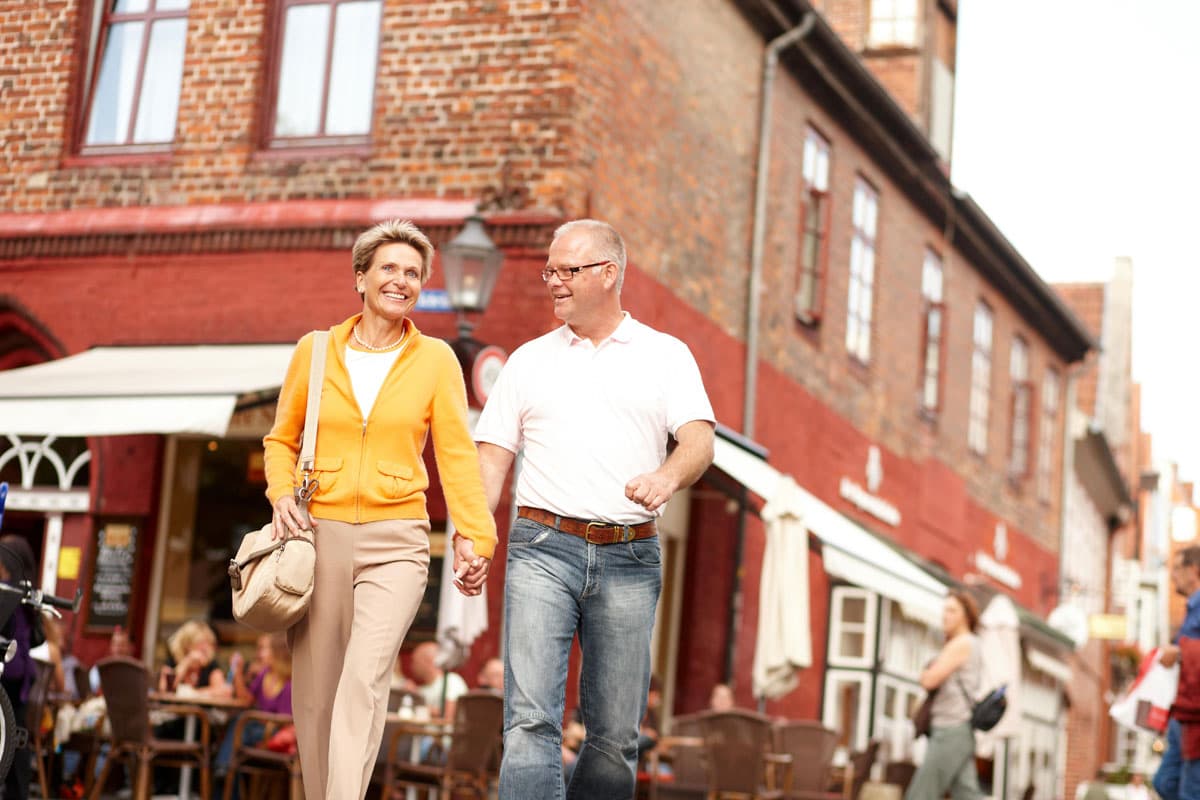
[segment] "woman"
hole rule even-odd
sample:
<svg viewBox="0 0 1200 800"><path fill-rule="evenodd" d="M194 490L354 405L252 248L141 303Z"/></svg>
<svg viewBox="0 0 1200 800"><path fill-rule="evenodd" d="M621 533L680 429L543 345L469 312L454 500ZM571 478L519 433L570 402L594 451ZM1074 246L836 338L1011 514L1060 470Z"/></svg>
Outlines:
<svg viewBox="0 0 1200 800"><path fill-rule="evenodd" d="M479 594L496 542L495 525L484 495L475 448L468 429L465 387L456 356L444 341L423 336L408 317L431 273L434 249L427 237L411 222L394 220L376 225L358 238L352 250L353 279L363 304L361 313L330 329L315 448L315 491L310 501L316 556L314 591L307 616L288 632L293 652L294 717L306 793L309 800L361 800L366 792L384 727L391 668L425 591L429 560L429 522L424 499L429 480L421 453L431 433L440 478L456 533L453 546L456 583L463 594ZM300 339L281 389L274 428L264 439L266 475L276 537L293 536L309 526L293 496L303 479L297 463L305 414L313 337Z"/></svg>
<svg viewBox="0 0 1200 800"><path fill-rule="evenodd" d="M196 620L190 620L182 625L168 640L168 656L166 665L160 673L159 691L176 691L182 686L188 686L196 690L222 697L230 696L232 691L219 664L215 659L217 641L215 633L206 623Z"/></svg>
<svg viewBox="0 0 1200 800"><path fill-rule="evenodd" d="M264 634L258 638L255 663L262 667L248 676L240 653L235 653L231 658L231 670L233 677L233 691L235 699L249 704L256 710L276 714L291 715L292 711L292 662L285 634ZM226 773L233 754L233 736L236 726L231 719L214 764L217 775L221 776ZM241 744L252 746L261 742L266 731L261 722L252 720L244 728ZM289 725L275 732L271 741L294 743L294 732Z"/></svg>
<svg viewBox="0 0 1200 800"><path fill-rule="evenodd" d="M975 766L975 741L970 719L981 680L982 660L978 638L975 634L979 620L978 607L972 598L962 591L952 590L945 601L942 620L945 642L941 651L920 675L920 684L929 692L937 691L932 706L931 731L924 759L907 790L905 800L939 800L949 791L953 800L974 800L981 797Z"/></svg>
<svg viewBox="0 0 1200 800"><path fill-rule="evenodd" d="M15 720L25 720L27 701L36 676L34 660L30 653L35 611L25 604L19 604L0 632L4 637L17 643L16 656L5 665L0 681L11 702ZM11 534L0 537L0 581L14 585L26 580L34 580L34 555L27 541L20 536ZM23 800L28 797L32 766L29 750L19 747L4 783L3 797L15 800Z"/></svg>

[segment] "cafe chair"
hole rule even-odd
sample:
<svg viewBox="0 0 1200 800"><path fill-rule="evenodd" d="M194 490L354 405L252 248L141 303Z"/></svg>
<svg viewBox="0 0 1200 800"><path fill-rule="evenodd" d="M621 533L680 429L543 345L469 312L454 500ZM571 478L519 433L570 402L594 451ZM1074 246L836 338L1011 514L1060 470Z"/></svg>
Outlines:
<svg viewBox="0 0 1200 800"><path fill-rule="evenodd" d="M884 782L890 784L898 786L902 794L905 792L916 772L917 766L913 763L909 761L895 761L886 763L884 770Z"/></svg>
<svg viewBox="0 0 1200 800"><path fill-rule="evenodd" d="M52 723L54 718L54 703L51 696L51 686L55 671L53 665L34 659L35 677L28 696L24 725L28 733L28 742L27 746L31 753L43 799L51 797L48 777L53 767L54 751L53 724L50 731L43 733L43 724L48 712Z"/></svg>
<svg viewBox="0 0 1200 800"><path fill-rule="evenodd" d="M782 800L792 781L792 756L775 753L771 718L751 711L735 709L711 713L701 718L700 725L704 742L709 783L708 800L735 798L742 800Z"/></svg>
<svg viewBox="0 0 1200 800"><path fill-rule="evenodd" d="M843 800L857 800L862 790L863 786L869 778L871 769L877 759L880 742L876 740L870 740L865 750L852 753L847 764L843 784Z"/></svg>
<svg viewBox="0 0 1200 800"><path fill-rule="evenodd" d="M289 800L304 800L302 776L298 754L282 752L267 748L266 743L278 731L294 723L290 715L248 710L240 713L234 726L233 737L234 748L227 772L223 794L224 800L230 800L236 780L242 780L240 796L244 798L264 798L282 794ZM245 742L245 729L252 721L263 725L263 736L259 741L249 744ZM286 795L279 790L286 786Z"/></svg>
<svg viewBox="0 0 1200 800"><path fill-rule="evenodd" d="M148 695L152 682L150 673L142 662L128 657L113 656L98 662L101 686L106 701L108 722L111 728L110 750L90 795L92 800L98 799L113 766L119 759L129 763L134 780L132 800L149 800L152 793L151 765L180 767L190 765L198 767L200 778L200 797L211 797L210 750L210 731L208 717L204 709L196 706L170 704L169 711L181 717L191 716L196 718L199 732L198 740L190 742L158 739L153 736L150 718L151 704Z"/></svg>
<svg viewBox="0 0 1200 800"><path fill-rule="evenodd" d="M708 778L700 720L713 712L700 712L693 714L676 716L671 721L668 735L660 739L655 749L651 751L649 763L651 800L704 800L708 794ZM664 766L669 766L669 772L664 771Z"/></svg>
<svg viewBox="0 0 1200 800"><path fill-rule="evenodd" d="M832 789L833 760L837 745L837 733L814 720L788 720L774 723L774 748L776 752L790 756L793 764L791 785L785 790L784 795L787 800L840 800L841 792Z"/></svg>
<svg viewBox="0 0 1200 800"><path fill-rule="evenodd" d="M406 757L405 745L411 732L405 730L403 725L397 727L389 740L387 764L384 775L382 800L399 800L403 795L403 790L410 787L426 791L436 789L443 800L461 796L465 793L486 800L492 783L498 776L493 766L499 761L495 757L501 746L503 722L503 698L492 691L476 691L466 693L457 699L455 715L443 764L416 763Z"/></svg>

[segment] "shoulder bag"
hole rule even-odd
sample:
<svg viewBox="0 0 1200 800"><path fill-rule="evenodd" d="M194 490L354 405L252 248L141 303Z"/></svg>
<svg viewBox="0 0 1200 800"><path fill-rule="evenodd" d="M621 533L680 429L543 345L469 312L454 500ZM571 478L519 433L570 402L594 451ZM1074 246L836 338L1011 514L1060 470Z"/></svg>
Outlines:
<svg viewBox="0 0 1200 800"><path fill-rule="evenodd" d="M915 737L927 736L931 733L932 710L932 705L939 688L935 688L927 692L923 701L913 714L912 719Z"/></svg>
<svg viewBox="0 0 1200 800"><path fill-rule="evenodd" d="M997 725L1007 709L1006 690L1007 685L1003 684L989 692L984 698L977 702L972 701L961 681L961 676L959 676L958 684L968 705L972 710L970 721L973 729L984 731L989 731Z"/></svg>
<svg viewBox="0 0 1200 800"><path fill-rule="evenodd" d="M317 481L310 478L313 467L319 408L329 336L328 330L314 333L305 421L300 457L300 463L304 476L302 485L294 490L302 517L310 522L310 527L297 535L278 540L273 540L273 526L270 522L261 529L245 535L235 557L229 561L228 571L232 587L233 615L239 622L261 632L272 633L286 631L307 614L313 588L315 564L315 548L307 504L317 486Z"/></svg>

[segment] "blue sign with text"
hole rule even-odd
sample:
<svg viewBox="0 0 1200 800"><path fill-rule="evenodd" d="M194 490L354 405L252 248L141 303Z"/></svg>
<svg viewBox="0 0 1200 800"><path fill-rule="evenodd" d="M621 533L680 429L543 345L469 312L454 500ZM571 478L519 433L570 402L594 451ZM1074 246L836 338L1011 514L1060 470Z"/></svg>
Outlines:
<svg viewBox="0 0 1200 800"><path fill-rule="evenodd" d="M453 309L450 304L447 290L443 289L424 289L419 296L414 310L422 312L452 312Z"/></svg>

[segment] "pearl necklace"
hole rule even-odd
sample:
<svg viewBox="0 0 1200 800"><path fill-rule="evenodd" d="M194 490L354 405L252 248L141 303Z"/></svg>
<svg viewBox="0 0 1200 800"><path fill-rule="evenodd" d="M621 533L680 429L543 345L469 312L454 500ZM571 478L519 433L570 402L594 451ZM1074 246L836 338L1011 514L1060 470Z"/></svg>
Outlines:
<svg viewBox="0 0 1200 800"><path fill-rule="evenodd" d="M400 337L394 342L383 346L373 346L365 342L360 336L358 332L358 325L356 324L352 330L352 335L356 343L363 348L372 352L382 352L390 350L399 345L404 339L406 334L406 330L402 330Z"/></svg>

